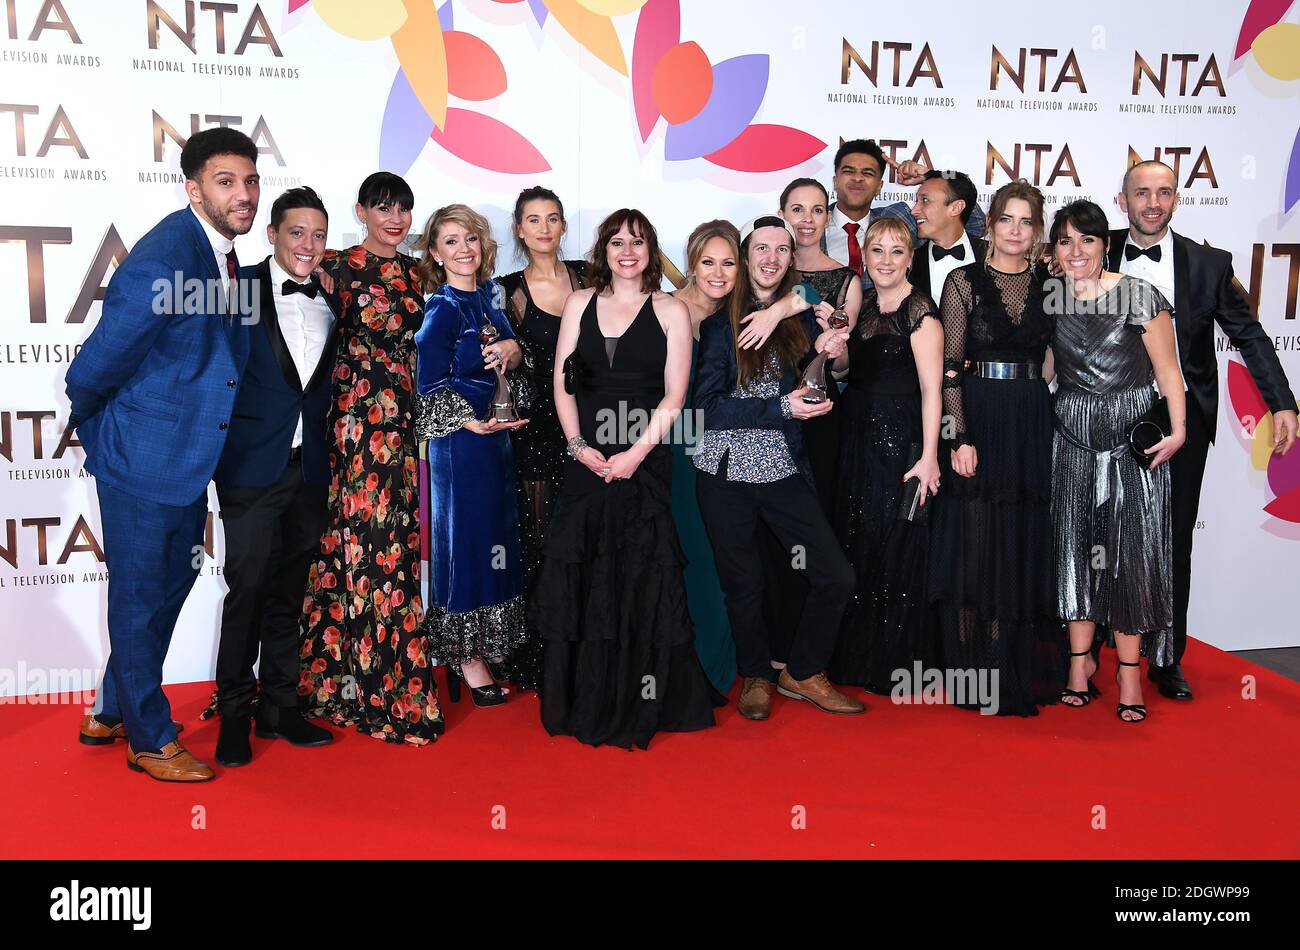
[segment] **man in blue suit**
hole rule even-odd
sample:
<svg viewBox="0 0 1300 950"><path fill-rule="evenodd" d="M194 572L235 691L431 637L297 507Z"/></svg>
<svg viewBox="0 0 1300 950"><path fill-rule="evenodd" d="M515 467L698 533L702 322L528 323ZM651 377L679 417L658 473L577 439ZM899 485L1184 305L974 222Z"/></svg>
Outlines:
<svg viewBox="0 0 1300 950"><path fill-rule="evenodd" d="M327 524L330 434L326 431L336 353L339 303L312 278L326 248L328 217L323 203L313 189L301 186L284 192L273 202L267 234L275 253L242 275L252 278L261 300L259 324L250 329L248 362L232 415L230 431L215 476L226 542L225 577L228 584L216 667L218 702L223 718L215 756L221 766L241 766L251 761L250 724L256 697L256 733L261 738L283 738L297 747L330 743L333 734L304 720L299 711L298 685L301 619L309 571ZM252 670L260 652L259 678Z"/></svg>
<svg viewBox="0 0 1300 950"><path fill-rule="evenodd" d="M81 742L104 745L125 737L128 767L159 780L189 782L211 780L215 772L181 747L162 684L163 665L177 618L202 564L207 488L223 450L247 354L249 323L256 321L257 300L241 290L232 239L251 230L260 195L256 144L235 129L210 129L191 135L182 151L181 165L190 206L167 216L137 243L108 285L99 322L68 369L65 382L73 421L86 454L86 469L95 476L109 579L108 596L109 656L96 713L82 721Z"/></svg>

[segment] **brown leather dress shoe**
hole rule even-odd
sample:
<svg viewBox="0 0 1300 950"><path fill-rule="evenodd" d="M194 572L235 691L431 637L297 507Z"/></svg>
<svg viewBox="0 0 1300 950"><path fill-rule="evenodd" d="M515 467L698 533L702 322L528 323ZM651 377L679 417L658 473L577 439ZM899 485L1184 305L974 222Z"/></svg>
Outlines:
<svg viewBox="0 0 1300 950"><path fill-rule="evenodd" d="M88 715L83 718L81 725L79 739L82 744L91 745L105 745L110 744L117 740L126 738L124 722L109 726L101 722L92 715ZM178 734L182 732L184 727L181 723L173 721L173 726Z"/></svg>
<svg viewBox="0 0 1300 950"><path fill-rule="evenodd" d="M200 782L209 780L215 777L214 770L191 755L178 742L174 741L163 746L160 752L134 752L128 743L127 765L132 770L142 772L159 781L178 782Z"/></svg>
<svg viewBox="0 0 1300 950"><path fill-rule="evenodd" d="M836 690L830 683L825 673L820 672L804 680L794 680L787 669L783 669L778 678L777 689L783 696L809 702L825 712L848 715L865 713L866 708L863 703Z"/></svg>
<svg viewBox="0 0 1300 950"><path fill-rule="evenodd" d="M741 717L752 720L765 720L769 718L771 709L772 693L774 685L770 680L760 677L744 677L738 707Z"/></svg>

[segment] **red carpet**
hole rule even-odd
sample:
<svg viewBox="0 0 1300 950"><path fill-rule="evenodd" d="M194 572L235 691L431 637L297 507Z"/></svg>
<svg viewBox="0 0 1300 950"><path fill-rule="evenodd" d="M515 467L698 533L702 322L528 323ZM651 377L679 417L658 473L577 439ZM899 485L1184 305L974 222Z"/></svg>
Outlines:
<svg viewBox="0 0 1300 950"><path fill-rule="evenodd" d="M1146 689L1151 720L1135 727L1115 719L1114 653L1107 651L1097 680L1105 695L1085 710L1050 707L1033 720L990 718L949 707L894 706L885 698L869 697L867 716L836 718L777 696L770 722L740 720L733 704L720 712L718 728L702 733L658 736L648 752L591 748L545 735L531 694L498 709L476 710L465 700L449 709L449 733L431 747L394 747L351 732L339 732L333 746L308 750L254 738L254 763L197 786L163 785L125 768L123 747L84 747L75 740L81 709L67 706L0 705L0 757L6 776L0 791L0 858L434 858L462 857L1300 858L1300 684L1196 642L1188 666L1198 698L1177 705ZM219 726L196 718L210 695L210 683L168 688L189 749L211 763ZM1256 676L1258 699L1242 699L1242 676ZM796 805L805 809L806 830L791 828ZM1105 807L1105 830L1093 830L1095 805ZM195 806L203 808L206 829L192 828ZM505 829L492 827L496 806L504 807Z"/></svg>

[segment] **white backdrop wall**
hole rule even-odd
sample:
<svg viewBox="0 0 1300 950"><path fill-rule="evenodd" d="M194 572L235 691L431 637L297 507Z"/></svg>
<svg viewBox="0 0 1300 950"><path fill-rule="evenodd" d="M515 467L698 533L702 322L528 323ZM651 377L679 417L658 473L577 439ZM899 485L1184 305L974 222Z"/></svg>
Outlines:
<svg viewBox="0 0 1300 950"><path fill-rule="evenodd" d="M1298 80L1285 78L1300 26L1276 26L1236 57L1247 2L1200 3L1192 17L1184 1L1095 0L1084 5L930 3L924 7L817 0L585 0L443 0L439 25L428 0L344 4L335 0L230 0L5 0L0 49L0 314L0 671L0 695L41 690L30 670L98 670L107 651L106 591L95 493L67 420L63 379L68 361L98 319L102 287L129 246L164 214L184 204L176 138L221 122L243 128L264 147L259 224L236 244L244 263L268 253L263 230L273 198L285 188L310 183L329 205L331 247L359 240L352 204L359 180L382 165L405 175L415 191L417 230L436 206L462 200L486 213L503 242L503 271L514 269L506 225L516 192L537 182L557 190L569 210L568 256L582 255L601 216L625 204L646 209L679 267L687 232L707 217L744 220L773 207L784 183L803 174L830 183L832 154L840 138L875 137L897 156L970 172L984 201L1016 171L1043 187L1052 208L1081 195L1099 201L1122 224L1113 196L1130 153L1177 162L1183 198L1175 229L1229 250L1293 381L1300 381L1296 311L1300 225L1283 205L1295 192ZM1226 380L1235 355L1220 336L1222 401L1218 444L1211 453L1196 540L1191 631L1197 637L1231 649L1297 644L1294 579L1300 544L1300 464L1268 465L1234 414ZM169 682L210 679L223 594L221 522L213 521L210 556L182 616L165 671ZM693 127L688 117L704 100L697 74L704 56L717 68L711 98ZM881 201L911 200L911 190L887 182ZM430 141L431 118L443 104L452 107ZM679 40L698 47L676 49L655 74L656 60Z"/></svg>

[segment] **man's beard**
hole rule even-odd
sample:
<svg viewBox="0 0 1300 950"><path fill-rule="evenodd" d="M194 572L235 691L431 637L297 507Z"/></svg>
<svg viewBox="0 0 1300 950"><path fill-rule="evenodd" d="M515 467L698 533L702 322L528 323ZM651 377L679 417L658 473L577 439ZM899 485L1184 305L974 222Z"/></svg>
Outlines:
<svg viewBox="0 0 1300 950"><path fill-rule="evenodd" d="M229 217L230 212L219 209L210 202L207 197L203 195L202 204L205 213L212 224L221 232L232 235L240 235L250 232L253 222L253 216L249 218L246 226L238 227Z"/></svg>
<svg viewBox="0 0 1300 950"><path fill-rule="evenodd" d="M1146 222L1140 215L1136 215L1130 216L1130 222L1133 228L1145 235L1153 235L1158 234L1169 226L1172 216L1172 212L1163 216L1159 224L1153 227Z"/></svg>

